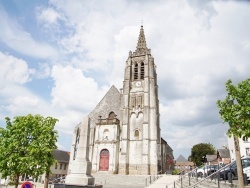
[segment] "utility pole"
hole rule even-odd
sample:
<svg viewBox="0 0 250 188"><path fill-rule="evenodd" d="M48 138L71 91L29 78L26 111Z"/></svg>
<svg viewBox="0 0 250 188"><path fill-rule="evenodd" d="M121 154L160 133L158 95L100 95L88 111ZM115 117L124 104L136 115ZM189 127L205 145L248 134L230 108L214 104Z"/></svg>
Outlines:
<svg viewBox="0 0 250 188"><path fill-rule="evenodd" d="M234 136L234 138L235 152L236 158L237 170L238 178L239 188L244 188L243 172L242 167L241 156L240 152L239 141L238 137Z"/></svg>

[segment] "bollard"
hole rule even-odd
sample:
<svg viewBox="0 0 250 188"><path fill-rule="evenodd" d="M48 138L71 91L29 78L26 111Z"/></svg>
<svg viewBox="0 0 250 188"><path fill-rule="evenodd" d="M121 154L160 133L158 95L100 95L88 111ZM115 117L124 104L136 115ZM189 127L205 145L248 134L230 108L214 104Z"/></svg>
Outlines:
<svg viewBox="0 0 250 188"><path fill-rule="evenodd" d="M232 176L231 172L228 172L228 179L229 183L232 183Z"/></svg>
<svg viewBox="0 0 250 188"><path fill-rule="evenodd" d="M218 188L220 188L220 173L217 173L217 178L218 184Z"/></svg>
<svg viewBox="0 0 250 188"><path fill-rule="evenodd" d="M181 188L183 188L182 175L181 177Z"/></svg>
<svg viewBox="0 0 250 188"><path fill-rule="evenodd" d="M247 174L245 173L243 173L244 186L247 186L248 185Z"/></svg>
<svg viewBox="0 0 250 188"><path fill-rule="evenodd" d="M191 186L191 179L189 175L189 186Z"/></svg>

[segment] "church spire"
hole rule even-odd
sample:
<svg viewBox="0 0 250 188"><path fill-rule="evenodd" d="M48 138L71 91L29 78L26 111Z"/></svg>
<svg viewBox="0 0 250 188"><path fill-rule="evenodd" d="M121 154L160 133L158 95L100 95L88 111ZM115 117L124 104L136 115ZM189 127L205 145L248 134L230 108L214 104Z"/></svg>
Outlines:
<svg viewBox="0 0 250 188"><path fill-rule="evenodd" d="M143 55L147 54L148 50L146 43L146 41L144 33L143 25L141 25L140 33L138 39L137 45L135 53L137 55Z"/></svg>
<svg viewBox="0 0 250 188"><path fill-rule="evenodd" d="M139 36L137 46L137 50L140 49L146 49L147 48L146 45L146 41L143 28L143 25L141 25L140 33Z"/></svg>

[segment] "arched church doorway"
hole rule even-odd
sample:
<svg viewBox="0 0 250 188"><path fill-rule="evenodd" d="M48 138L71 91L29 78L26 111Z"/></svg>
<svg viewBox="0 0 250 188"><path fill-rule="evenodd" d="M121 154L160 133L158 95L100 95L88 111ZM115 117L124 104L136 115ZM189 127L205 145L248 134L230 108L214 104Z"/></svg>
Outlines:
<svg viewBox="0 0 250 188"><path fill-rule="evenodd" d="M101 171L108 171L109 169L109 151L106 149L102 149L104 150L101 150L100 154L100 158L99 169Z"/></svg>

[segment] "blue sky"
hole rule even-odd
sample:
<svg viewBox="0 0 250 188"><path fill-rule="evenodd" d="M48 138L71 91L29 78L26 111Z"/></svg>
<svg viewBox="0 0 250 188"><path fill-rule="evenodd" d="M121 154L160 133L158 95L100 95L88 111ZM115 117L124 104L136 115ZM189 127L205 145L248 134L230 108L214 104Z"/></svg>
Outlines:
<svg viewBox="0 0 250 188"><path fill-rule="evenodd" d="M69 150L71 145L72 133L75 127L97 104L112 85L121 89L125 64L129 51L135 51L142 19L148 48L151 48L157 67L158 78L162 136L173 149L176 158L181 154L186 158L190 155L191 147L199 143L211 143L218 149L227 144L226 134L228 126L221 121L215 101L225 98L225 82L231 78L235 84L249 77L250 69L250 3L246 1L227 1L173 0L139 1L121 0L117 1L107 0L102 1L56 0L47 1L43 0L34 1L9 0L0 2L0 126L5 127L5 117L13 117L30 113L51 116L60 119L56 127L59 132L59 139L57 144L60 149Z"/></svg>

